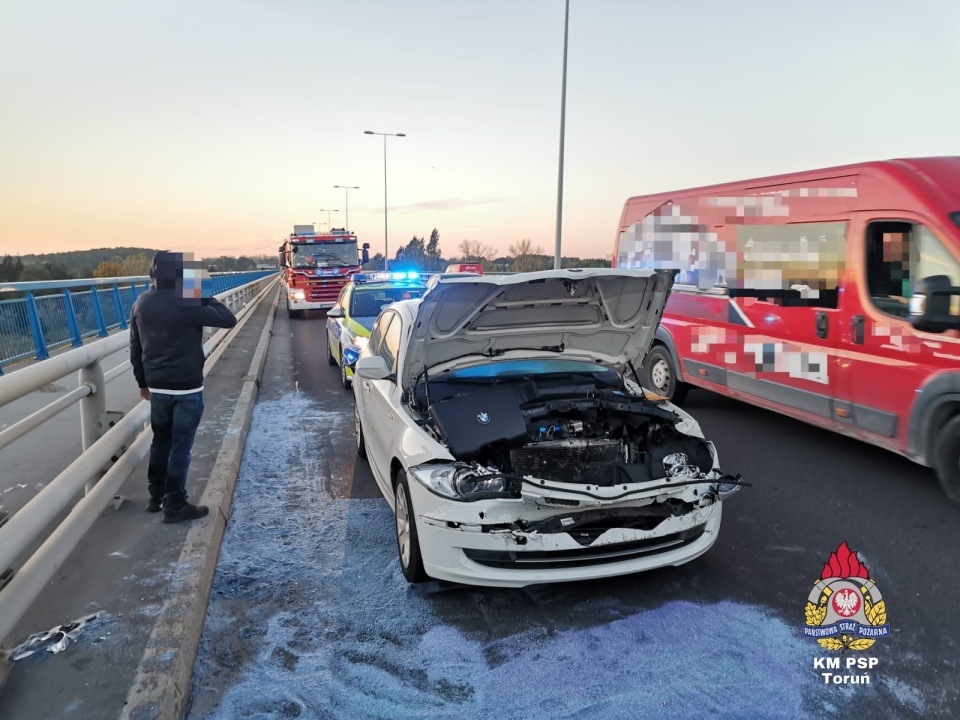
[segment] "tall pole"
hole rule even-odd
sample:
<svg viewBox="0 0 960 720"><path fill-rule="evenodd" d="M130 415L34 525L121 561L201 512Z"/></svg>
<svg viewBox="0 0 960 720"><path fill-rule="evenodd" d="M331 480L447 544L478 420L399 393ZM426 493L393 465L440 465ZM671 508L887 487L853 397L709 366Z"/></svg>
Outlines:
<svg viewBox="0 0 960 720"><path fill-rule="evenodd" d="M387 160L386 135L383 136L384 156L384 215L385 237L384 245L385 249L384 264L384 272L389 269L388 231L388 221L387 210L388 206L387 195Z"/></svg>
<svg viewBox="0 0 960 720"><path fill-rule="evenodd" d="M320 209L320 212L328 212L328 221L327 223L328 227L328 231L332 232L331 221L331 217L330 217L332 212L338 212L338 209L329 210L331 209Z"/></svg>
<svg viewBox="0 0 960 720"><path fill-rule="evenodd" d="M569 20L569 0L566 1L563 58L562 90L560 125L559 163L558 176L558 188L554 268L561 269L561 242L564 157L565 115L566 93L567 67L568 30Z"/></svg>
<svg viewBox="0 0 960 720"><path fill-rule="evenodd" d="M406 137L405 133L379 133L372 131L364 131L364 134L373 135L379 135L383 136L384 148L384 231L385 235L384 242L384 270L388 270L389 266L388 226L387 171L387 137Z"/></svg>
<svg viewBox="0 0 960 720"><path fill-rule="evenodd" d="M345 213L346 229L349 233L350 230L349 219L349 200L348 198L350 189L360 189L359 186L334 186L335 189L345 189Z"/></svg>

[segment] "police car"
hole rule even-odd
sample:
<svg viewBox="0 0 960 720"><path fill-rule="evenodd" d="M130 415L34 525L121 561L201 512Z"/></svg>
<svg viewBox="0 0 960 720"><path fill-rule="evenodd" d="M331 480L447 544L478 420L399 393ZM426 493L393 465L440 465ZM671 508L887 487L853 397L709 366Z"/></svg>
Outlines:
<svg viewBox="0 0 960 720"><path fill-rule="evenodd" d="M420 298L427 289L417 272L381 272L355 274L341 292L336 303L327 313L327 336L328 364L340 367L342 385L349 390L351 386L354 366L362 349L367 343L373 326L382 309L395 302L404 300Z"/></svg>

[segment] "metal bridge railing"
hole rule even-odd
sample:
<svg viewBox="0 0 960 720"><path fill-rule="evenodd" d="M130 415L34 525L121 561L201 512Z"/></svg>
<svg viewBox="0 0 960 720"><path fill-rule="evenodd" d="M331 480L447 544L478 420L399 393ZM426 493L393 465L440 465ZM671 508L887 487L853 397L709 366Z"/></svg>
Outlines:
<svg viewBox="0 0 960 720"><path fill-rule="evenodd" d="M106 383L130 368L128 361L104 374L101 362L129 345L129 329L0 377L0 408L76 372L79 387L0 432L0 451L79 401L82 454L9 518L0 516L0 646L106 507L116 500L118 490L147 454L153 435L149 427L150 403L143 400L127 413L107 410ZM265 297L275 288L279 277L275 271L216 296L236 313L238 321L234 328L216 331L205 345L205 377ZM17 571L16 565L56 518L70 508L70 512ZM0 647L0 661L5 655Z"/></svg>
<svg viewBox="0 0 960 720"><path fill-rule="evenodd" d="M136 298L149 287L149 276L87 279L44 282L0 283L0 298L7 294L23 294L13 299L0 299L0 375L4 373L3 365L33 357L40 361L49 358L51 351L69 346L80 347L87 338L108 336L113 329L126 330L129 316ZM213 294L219 294L274 274L277 270L212 274Z"/></svg>

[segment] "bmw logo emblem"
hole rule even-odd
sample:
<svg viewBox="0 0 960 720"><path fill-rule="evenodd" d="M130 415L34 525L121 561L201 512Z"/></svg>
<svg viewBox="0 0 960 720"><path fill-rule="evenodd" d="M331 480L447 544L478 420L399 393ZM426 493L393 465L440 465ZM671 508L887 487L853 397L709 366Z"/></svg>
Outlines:
<svg viewBox="0 0 960 720"><path fill-rule="evenodd" d="M477 416L478 422L482 424L488 424L490 420L489 414L485 412L480 412Z"/></svg>

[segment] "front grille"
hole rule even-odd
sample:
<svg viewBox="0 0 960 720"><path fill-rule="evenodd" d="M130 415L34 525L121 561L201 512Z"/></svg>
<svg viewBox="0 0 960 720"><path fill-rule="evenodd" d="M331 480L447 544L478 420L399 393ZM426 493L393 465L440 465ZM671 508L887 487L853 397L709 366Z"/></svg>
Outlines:
<svg viewBox="0 0 960 720"><path fill-rule="evenodd" d="M327 280L316 282L312 282L301 286L305 291L306 299L313 301L326 301L335 302L339 295L345 284L345 280L338 279L336 280Z"/></svg>
<svg viewBox="0 0 960 720"><path fill-rule="evenodd" d="M464 549L463 551L467 558L481 565L493 568L527 570L554 569L580 567L626 561L684 547L693 543L703 535L706 528L705 524L676 533L655 538L575 549L555 551L533 551L525 552Z"/></svg>
<svg viewBox="0 0 960 720"><path fill-rule="evenodd" d="M615 466L622 458L621 444L615 440L583 440L573 439L547 442L529 445L514 450L511 454L514 474L524 477L528 476L558 482L604 486L613 485L617 479L617 470Z"/></svg>

